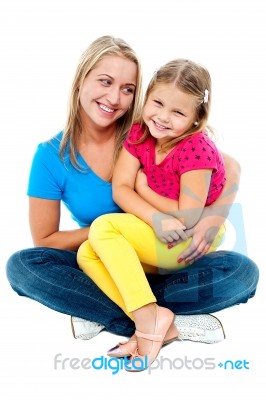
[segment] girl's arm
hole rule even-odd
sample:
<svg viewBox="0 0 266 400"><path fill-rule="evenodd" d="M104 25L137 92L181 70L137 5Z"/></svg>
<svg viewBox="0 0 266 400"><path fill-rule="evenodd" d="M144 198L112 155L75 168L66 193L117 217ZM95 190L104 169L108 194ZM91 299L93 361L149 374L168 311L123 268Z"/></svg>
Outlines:
<svg viewBox="0 0 266 400"><path fill-rule="evenodd" d="M206 201L208 193L212 171L211 169L203 169L199 170L195 170L187 172L181 175L180 186L180 195L178 201L167 198L158 194L151 189L147 184L146 175L142 172L138 172L138 178L136 182L136 190L146 201L159 210L180 219L188 229L193 227L198 221L203 211Z"/></svg>
<svg viewBox="0 0 266 400"><path fill-rule="evenodd" d="M134 190L136 178L140 165L139 160L123 148L120 153L114 169L112 184L114 201L126 212L133 214L147 223L153 228L157 237L164 242L171 242L178 239L179 235L184 241L187 237L182 230L185 228L181 222L175 217L162 213L155 207L146 201Z"/></svg>
<svg viewBox="0 0 266 400"><path fill-rule="evenodd" d="M136 179L137 173L140 167L139 160L128 152L124 147L121 151L115 166L113 176L112 182L113 198L116 203L126 212L131 213L135 215L150 225L152 225L152 218L153 214L158 212L158 210L147 202L135 192L134 188Z"/></svg>
<svg viewBox="0 0 266 400"><path fill-rule="evenodd" d="M177 200L170 199L158 194L148 186L146 174L140 169L139 170L136 178L135 185L135 189L136 191L143 199L156 208L160 211L165 213L169 213L173 211L177 211L179 209L179 205Z"/></svg>
<svg viewBox="0 0 266 400"><path fill-rule="evenodd" d="M33 197L29 197L29 217L31 233L34 245L37 247L51 247L59 249L72 250L76 251L79 247L88 237L89 228L83 228L67 231L59 231L60 219L60 201L56 200L49 200Z"/></svg>

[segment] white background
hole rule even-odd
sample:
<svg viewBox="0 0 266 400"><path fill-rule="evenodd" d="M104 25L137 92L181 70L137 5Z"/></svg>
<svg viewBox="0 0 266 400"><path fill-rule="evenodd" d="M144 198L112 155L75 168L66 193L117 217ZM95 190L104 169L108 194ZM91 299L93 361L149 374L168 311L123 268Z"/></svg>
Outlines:
<svg viewBox="0 0 266 400"><path fill-rule="evenodd" d="M151 397L155 400L168 395L175 399L212 399L251 398L265 375L265 314L262 304L265 300L264 265L264 197L261 190L265 180L264 150L265 122L265 66L266 9L264 0L172 0L135 1L29 0L0 0L0 112L1 146L0 150L1 192L1 206L0 213L1 227L0 256L1 264L0 297L1 304L0 325L0 363L1 377L0 394L2 399L68 399L99 396L113 399L125 397L129 399ZM79 56L92 40L106 34L122 37L136 50L142 60L146 84L156 68L165 62L177 57L190 58L205 65L211 73L213 82L213 101L211 123L218 131L220 148L235 156L242 165L241 186L237 200L243 208L248 254L260 267L261 278L256 297L248 303L217 313L224 325L228 339L216 345L207 345L188 342L177 342L161 351L163 357L189 359L212 357L218 362L228 360L247 360L250 364L249 370L171 369L167 366L161 371L156 370L149 376L146 372L134 374L123 372L112 375L110 370L55 370L53 363L55 354L62 353L62 358L93 358L102 355L120 339L105 332L88 342L75 340L71 336L69 317L52 311L30 300L18 297L10 288L5 276L5 264L9 255L18 249L32 246L28 225L28 205L25 193L32 156L38 143L48 139L64 126L68 94ZM64 214L63 226L73 226L73 222Z"/></svg>

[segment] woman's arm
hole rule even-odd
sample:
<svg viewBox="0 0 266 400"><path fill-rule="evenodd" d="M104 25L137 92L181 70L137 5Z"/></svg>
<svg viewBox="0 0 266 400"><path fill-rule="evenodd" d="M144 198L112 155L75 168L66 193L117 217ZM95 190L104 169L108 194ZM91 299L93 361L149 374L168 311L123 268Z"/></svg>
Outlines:
<svg viewBox="0 0 266 400"><path fill-rule="evenodd" d="M223 153L227 179L221 195L219 197L211 206L205 207L200 219L192 230L186 231L187 235L193 238L190 247L180 255L180 259L184 259L188 262L193 259L196 259L200 257L208 251L218 231L228 216L231 207L236 197L240 181L241 169L239 163L232 157Z"/></svg>
<svg viewBox="0 0 266 400"><path fill-rule="evenodd" d="M29 217L31 233L34 245L37 247L51 247L59 249L72 250L76 251L79 247L88 237L89 227L67 231L59 231L60 219L60 201L56 200L47 200L34 197L29 197Z"/></svg>

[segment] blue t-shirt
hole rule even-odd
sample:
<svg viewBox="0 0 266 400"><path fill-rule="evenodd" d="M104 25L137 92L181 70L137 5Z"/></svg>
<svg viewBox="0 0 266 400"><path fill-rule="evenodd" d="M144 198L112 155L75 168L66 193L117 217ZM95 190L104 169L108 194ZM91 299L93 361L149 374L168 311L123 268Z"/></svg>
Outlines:
<svg viewBox="0 0 266 400"><path fill-rule="evenodd" d="M94 219L103 214L110 213L123 212L114 202L112 198L112 188L111 183L104 180L94 173L79 153L77 155L78 164L83 168L82 171L76 169L71 163L68 151L65 154L64 160L61 159L59 153L60 142L62 138L62 131L49 141L39 144L33 159L30 174L27 194L30 196L40 198L52 200L62 200L70 212L73 219L78 223L80 227L90 226Z"/></svg>

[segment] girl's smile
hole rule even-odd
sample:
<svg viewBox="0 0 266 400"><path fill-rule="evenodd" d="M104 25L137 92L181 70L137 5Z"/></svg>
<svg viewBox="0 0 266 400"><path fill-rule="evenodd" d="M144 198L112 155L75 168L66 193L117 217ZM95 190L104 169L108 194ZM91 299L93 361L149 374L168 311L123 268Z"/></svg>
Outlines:
<svg viewBox="0 0 266 400"><path fill-rule="evenodd" d="M143 110L143 118L152 136L162 143L163 142L168 139L178 137L182 135L190 129L195 121L196 113L196 100L192 95L185 93L172 84L158 84L149 95Z"/></svg>

